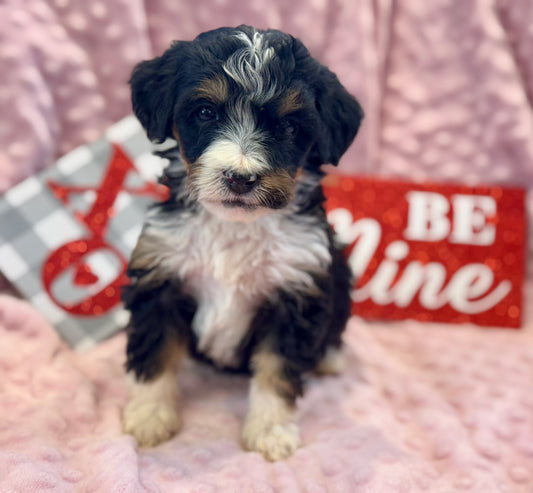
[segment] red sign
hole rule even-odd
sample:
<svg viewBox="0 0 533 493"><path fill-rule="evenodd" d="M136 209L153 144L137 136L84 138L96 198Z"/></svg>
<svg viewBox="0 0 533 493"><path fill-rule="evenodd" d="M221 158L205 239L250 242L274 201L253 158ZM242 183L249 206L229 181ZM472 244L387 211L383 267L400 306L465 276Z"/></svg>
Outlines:
<svg viewBox="0 0 533 493"><path fill-rule="evenodd" d="M363 318L393 320L411 318L423 321L462 323L468 322L483 326L520 327L522 312L522 286L524 275L525 237L525 219L524 191L518 188L490 187L474 187L428 184L421 185L396 181L332 176L325 180L328 217L341 241L346 245L350 265L356 277L356 283L352 292L354 312Z"/></svg>

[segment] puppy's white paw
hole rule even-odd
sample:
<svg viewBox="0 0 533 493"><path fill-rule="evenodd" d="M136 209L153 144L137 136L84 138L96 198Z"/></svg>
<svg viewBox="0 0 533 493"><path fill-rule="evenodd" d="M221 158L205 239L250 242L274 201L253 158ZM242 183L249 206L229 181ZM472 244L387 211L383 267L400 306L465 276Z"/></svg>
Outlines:
<svg viewBox="0 0 533 493"><path fill-rule="evenodd" d="M284 460L290 456L300 445L300 438L298 425L294 423L260 423L256 420L252 419L247 419L243 431L243 441L246 448L251 451L255 451L261 453L267 460L272 461Z"/></svg>
<svg viewBox="0 0 533 493"><path fill-rule="evenodd" d="M131 400L125 407L123 417L123 428L124 432L132 435L137 439L140 447L153 447L169 439L179 430L181 422L180 417L175 405L168 402L154 401L143 399L138 397Z"/></svg>

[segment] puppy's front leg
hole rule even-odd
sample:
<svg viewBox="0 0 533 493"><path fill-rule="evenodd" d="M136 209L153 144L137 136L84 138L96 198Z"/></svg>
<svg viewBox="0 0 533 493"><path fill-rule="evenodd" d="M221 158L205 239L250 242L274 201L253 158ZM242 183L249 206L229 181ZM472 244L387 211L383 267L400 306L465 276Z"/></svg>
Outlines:
<svg viewBox="0 0 533 493"><path fill-rule="evenodd" d="M125 407L123 417L123 428L125 432L134 436L141 447L149 447L157 445L171 438L179 429L181 425L179 411L179 388L177 380L177 372L185 350L172 340L162 352L162 368L157 374L146 379L141 379L134 371L128 372L131 378L129 391L130 395L129 401Z"/></svg>
<svg viewBox="0 0 533 493"><path fill-rule="evenodd" d="M187 343L187 325L183 317L183 311L187 306L187 302L180 295L179 288L166 284L158 288L142 290L135 286L126 288L123 296L126 307L131 311L131 319L128 327L127 360L126 366L130 377L130 398L123 412L123 428L125 432L133 435L138 441L140 446L154 446L168 439L180 429L179 400L179 388L176 374L186 353Z"/></svg>
<svg viewBox="0 0 533 493"><path fill-rule="evenodd" d="M250 384L249 409L245 422L243 432L243 440L245 447L249 450L260 452L267 459L273 461L282 460L290 456L298 447L300 443L299 430L295 420L295 399L300 392L301 382L299 374L294 374L291 378L287 377L286 364L281 357L263 346L253 357L252 362L253 376Z"/></svg>

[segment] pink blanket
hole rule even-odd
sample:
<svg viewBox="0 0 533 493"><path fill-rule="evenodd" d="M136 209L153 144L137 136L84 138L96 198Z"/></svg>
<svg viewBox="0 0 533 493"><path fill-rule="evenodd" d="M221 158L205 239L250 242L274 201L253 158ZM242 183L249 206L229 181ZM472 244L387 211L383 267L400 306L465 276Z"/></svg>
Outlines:
<svg viewBox="0 0 533 493"><path fill-rule="evenodd" d="M302 426L303 447L285 462L268 463L259 454L243 452L239 444L239 432L246 409L247 378L219 374L191 362L182 374L184 426L178 437L154 449L138 450L133 439L121 433L119 418L126 394L123 366L125 338L121 334L85 354L74 354L59 341L55 332L28 304L6 296L0 298L0 492L149 492L212 493L217 492L282 493L437 492L470 491L484 493L533 491L533 399L531 388L533 369L533 320L529 315L527 329L519 331L404 323L371 325L353 317L346 333L348 368L341 377L309 378L307 395L299 401L299 419Z"/></svg>

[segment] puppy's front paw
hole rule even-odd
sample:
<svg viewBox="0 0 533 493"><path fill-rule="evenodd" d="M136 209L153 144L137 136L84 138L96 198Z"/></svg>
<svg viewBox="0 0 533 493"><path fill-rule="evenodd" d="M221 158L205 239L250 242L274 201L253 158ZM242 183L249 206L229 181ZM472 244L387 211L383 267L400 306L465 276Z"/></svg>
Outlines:
<svg viewBox="0 0 533 493"><path fill-rule="evenodd" d="M246 448L251 451L255 451L261 453L267 460L272 461L284 460L290 456L299 447L300 443L299 428L295 423L260 423L256 420L252 419L248 419L245 424L243 432L243 441Z"/></svg>
<svg viewBox="0 0 533 493"><path fill-rule="evenodd" d="M150 447L155 446L171 438L180 429L180 416L175 406L169 403L154 401L147 401L146 399L134 398L125 406L123 420L123 428L124 432L132 435L137 439L140 447Z"/></svg>

